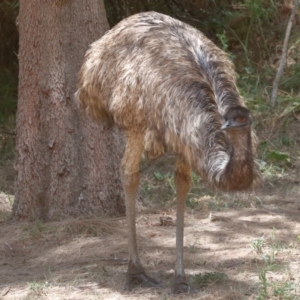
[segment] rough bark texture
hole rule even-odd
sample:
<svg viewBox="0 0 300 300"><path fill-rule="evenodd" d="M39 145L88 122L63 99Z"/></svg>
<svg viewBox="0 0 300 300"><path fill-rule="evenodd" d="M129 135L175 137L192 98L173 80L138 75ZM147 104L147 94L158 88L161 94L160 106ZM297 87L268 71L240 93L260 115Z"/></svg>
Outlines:
<svg viewBox="0 0 300 300"><path fill-rule="evenodd" d="M17 173L15 188L15 200L13 208L13 219L30 219L37 218L49 220L58 219L68 215L86 215L98 213L113 214L124 213L123 195L119 175L120 155L122 151L122 139L115 129L105 130L97 123L79 113L73 100L73 95L76 89L77 74L83 59L84 54L90 43L101 37L108 28L102 0L71 1L57 0L29 1L21 0L19 17L20 37L19 63L20 67L17 121L16 156L15 168Z"/></svg>

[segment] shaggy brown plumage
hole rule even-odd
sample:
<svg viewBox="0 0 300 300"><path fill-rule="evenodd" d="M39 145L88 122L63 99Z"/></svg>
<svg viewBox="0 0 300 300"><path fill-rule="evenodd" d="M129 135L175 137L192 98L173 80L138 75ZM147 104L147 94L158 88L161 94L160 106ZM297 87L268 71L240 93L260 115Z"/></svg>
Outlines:
<svg viewBox="0 0 300 300"><path fill-rule="evenodd" d="M251 128L252 120L250 114L237 90L234 66L225 54L200 32L190 26L172 18L155 12L147 12L132 16L122 21L97 41L93 43L87 53L79 75L79 87L77 93L79 103L91 116L109 124L115 124L126 132L127 143L121 169L121 175L124 187L129 236L129 250L130 260L125 288L130 290L133 282L138 281L145 285L158 285L156 281L145 274L139 259L137 251L134 215L134 203L139 182L139 164L143 150L151 157L157 157L169 150L178 156L175 173L175 181L177 192L177 230L175 280L172 290L176 294L188 290L183 267L183 215L185 198L190 186L190 173L192 168L213 185L227 191L250 189L260 180L260 173L254 161L256 142L255 134Z"/></svg>

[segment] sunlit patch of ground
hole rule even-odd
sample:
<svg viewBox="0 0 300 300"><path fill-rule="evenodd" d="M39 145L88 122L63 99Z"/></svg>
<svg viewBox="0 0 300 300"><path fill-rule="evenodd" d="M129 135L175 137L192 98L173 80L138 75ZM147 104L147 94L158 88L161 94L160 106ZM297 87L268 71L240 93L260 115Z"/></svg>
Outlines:
<svg viewBox="0 0 300 300"><path fill-rule="evenodd" d="M173 299L169 292L172 281L175 256L175 207L171 171L163 162L159 162L157 173L153 175L153 170L144 171L144 179L142 189L147 185L148 191L140 191L145 205L140 205L137 219L138 241L141 258L148 273L163 283L164 287L160 289L143 289L138 287L130 293L123 290L128 259L127 252L127 238L125 218L107 219L71 219L60 222L43 223L38 220L32 223L10 223L8 219L12 203L11 196L4 193L0 194L0 299ZM299 277L300 271L300 240L299 187L291 174L284 184L272 185L269 181L254 193L224 194L212 192L195 177L186 210L185 243L185 266L188 279L195 290L193 294L176 296L175 299L201 299L205 300L228 299L300 299ZM167 199L157 199L161 193ZM167 219L169 223L162 223L162 217Z"/></svg>

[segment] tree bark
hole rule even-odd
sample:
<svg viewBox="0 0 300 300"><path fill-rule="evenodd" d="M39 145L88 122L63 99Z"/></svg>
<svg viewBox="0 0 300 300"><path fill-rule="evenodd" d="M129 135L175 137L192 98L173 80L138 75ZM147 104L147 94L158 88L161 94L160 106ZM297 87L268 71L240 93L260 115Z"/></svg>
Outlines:
<svg viewBox="0 0 300 300"><path fill-rule="evenodd" d="M111 215L124 213L123 195L119 173L120 156L122 152L122 138L116 129L108 130L78 112L73 96L76 89L77 73L89 44L102 36L108 28L103 0L52 0L34 1L20 0L19 25L19 80L15 170L16 168L15 197L13 212L13 219L38 219L49 220L60 219L66 216L105 214Z"/></svg>

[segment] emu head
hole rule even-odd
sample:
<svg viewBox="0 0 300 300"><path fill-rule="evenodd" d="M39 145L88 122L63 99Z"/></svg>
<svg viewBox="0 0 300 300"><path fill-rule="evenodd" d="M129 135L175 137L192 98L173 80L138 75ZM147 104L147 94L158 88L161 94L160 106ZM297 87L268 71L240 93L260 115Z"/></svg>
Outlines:
<svg viewBox="0 0 300 300"><path fill-rule="evenodd" d="M223 117L224 117L225 123L222 125L221 130L225 130L228 131L234 129L234 130L243 129L248 129L249 127L252 123L252 118L250 112L247 108L243 107L239 106L241 107L233 107L228 110Z"/></svg>

